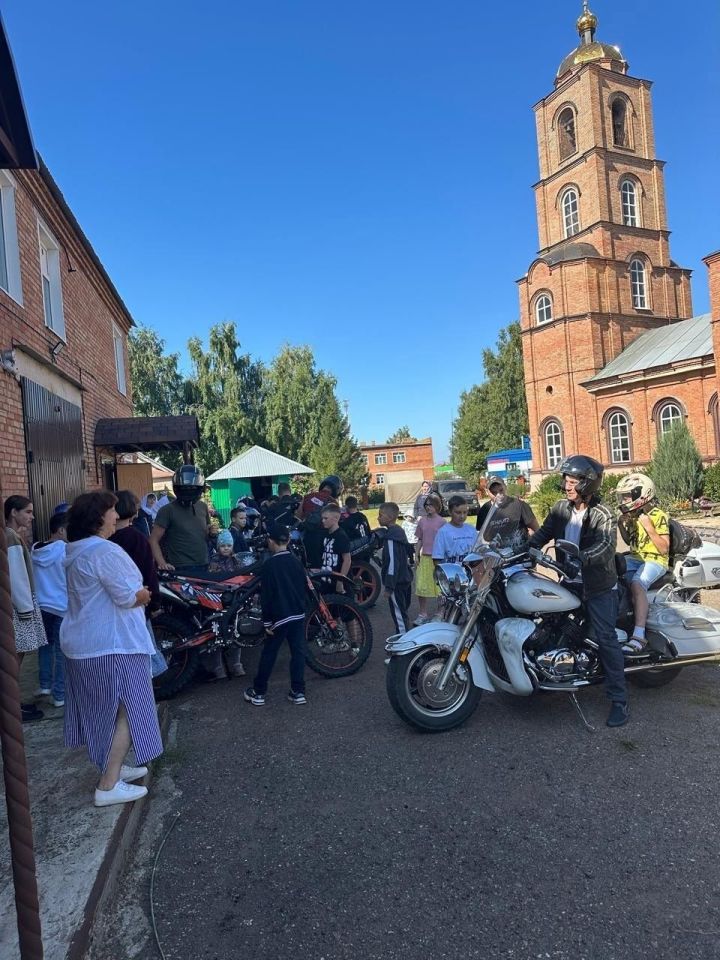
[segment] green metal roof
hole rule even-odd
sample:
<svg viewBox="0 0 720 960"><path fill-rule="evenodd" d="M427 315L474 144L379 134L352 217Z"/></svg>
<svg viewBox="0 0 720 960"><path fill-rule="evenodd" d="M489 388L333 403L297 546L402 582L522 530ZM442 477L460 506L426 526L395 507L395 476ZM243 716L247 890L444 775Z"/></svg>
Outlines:
<svg viewBox="0 0 720 960"><path fill-rule="evenodd" d="M208 482L222 480L250 478L255 477L289 476L314 473L314 470L300 463L256 445L251 447L206 478Z"/></svg>
<svg viewBox="0 0 720 960"><path fill-rule="evenodd" d="M713 354L711 326L711 315L708 313L661 327L642 334L621 353L585 383L592 383L666 366L670 367Z"/></svg>

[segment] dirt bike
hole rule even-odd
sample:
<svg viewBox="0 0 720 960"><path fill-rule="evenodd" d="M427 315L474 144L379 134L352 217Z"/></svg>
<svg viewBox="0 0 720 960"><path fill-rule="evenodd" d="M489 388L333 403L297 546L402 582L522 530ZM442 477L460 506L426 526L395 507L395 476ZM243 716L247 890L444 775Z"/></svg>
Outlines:
<svg viewBox="0 0 720 960"><path fill-rule="evenodd" d="M375 605L382 590L382 579L380 569L375 559L376 554L381 546L381 541L373 534L369 537L365 537L350 542L352 560L348 578L353 582L356 603L363 609L367 609Z"/></svg>
<svg viewBox="0 0 720 960"><path fill-rule="evenodd" d="M604 678L597 645L593 640L578 591L564 567L546 553L526 548L504 547L484 542L482 530L471 553L461 562L441 564L436 568L436 580L444 598L443 622L434 621L387 640L386 693L395 712L409 724L423 731L448 730L466 721L476 709L484 690L527 696L537 691L570 693L579 711L575 693L583 687L602 683ZM645 632L649 646L647 657L625 662L627 678L644 687L659 687L671 682L687 665L720 660L720 612L698 604L667 601L659 592L651 603ZM617 628L619 642L625 641L632 626L632 610L623 603ZM576 545L563 541L557 544L569 558L577 555ZM555 579L533 570L534 563L555 573ZM623 581L618 582L619 591L626 593Z"/></svg>
<svg viewBox="0 0 720 960"><path fill-rule="evenodd" d="M162 700L176 695L190 683L200 668L199 654L204 651L223 650L232 646L253 647L261 643L265 635L260 604L261 570L262 562L258 560L238 575L209 575L203 578L161 574L163 612L152 620L156 641L168 664L168 670L154 680L155 695ZM306 620L306 662L311 669L326 677L343 677L357 672L367 660L372 649L373 635L369 619L348 594L322 591L340 582L348 592L353 588L351 582L337 574L325 572L317 574L307 573L308 609Z"/></svg>

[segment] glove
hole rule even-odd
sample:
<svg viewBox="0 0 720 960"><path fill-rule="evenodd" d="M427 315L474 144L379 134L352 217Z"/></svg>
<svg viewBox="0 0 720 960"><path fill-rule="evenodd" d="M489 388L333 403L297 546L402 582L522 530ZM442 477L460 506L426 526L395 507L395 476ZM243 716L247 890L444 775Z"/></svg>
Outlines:
<svg viewBox="0 0 720 960"><path fill-rule="evenodd" d="M574 580L578 578L582 570L582 564L579 558L572 557L566 559L563 568L567 576L570 580Z"/></svg>

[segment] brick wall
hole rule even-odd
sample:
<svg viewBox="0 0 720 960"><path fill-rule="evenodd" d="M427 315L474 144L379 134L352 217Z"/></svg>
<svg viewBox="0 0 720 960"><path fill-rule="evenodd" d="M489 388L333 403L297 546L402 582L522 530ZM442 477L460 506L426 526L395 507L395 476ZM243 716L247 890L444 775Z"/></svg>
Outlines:
<svg viewBox="0 0 720 960"><path fill-rule="evenodd" d="M15 201L23 301L21 305L0 288L0 349L15 348L17 354L27 351L36 363L45 364L51 378L58 375L81 387L87 488L102 486L100 467L93 444L95 424L99 418L132 416L129 373L125 349L127 397L118 391L113 342L113 323L126 338L131 322L126 311L94 262L77 231L54 196L46 180L36 171L17 171L12 174L16 182ZM3 495L29 492L23 427L20 385L11 373L0 369L0 459ZM58 336L45 326L41 284L38 233L39 216L58 242L66 338L66 344L53 364L49 351L58 341Z"/></svg>
<svg viewBox="0 0 720 960"><path fill-rule="evenodd" d="M368 458L368 471L371 476L370 486L375 486L377 473L387 475L409 470L422 470L423 479L432 480L434 473L434 464L432 444L431 440L412 443L402 443L391 445L375 444L360 444L360 449ZM393 453L405 452L405 462L393 464ZM388 462L380 465L375 464L375 455L385 455Z"/></svg>

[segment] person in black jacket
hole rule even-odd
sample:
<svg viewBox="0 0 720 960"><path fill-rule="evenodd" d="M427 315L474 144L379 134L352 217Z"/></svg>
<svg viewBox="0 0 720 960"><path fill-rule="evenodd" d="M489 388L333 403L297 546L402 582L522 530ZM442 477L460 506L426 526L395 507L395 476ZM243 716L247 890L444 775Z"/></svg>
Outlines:
<svg viewBox="0 0 720 960"><path fill-rule="evenodd" d="M617 546L617 523L614 513L600 501L597 495L602 481L603 467L598 461L583 455L567 457L560 466L566 498L556 503L539 529L530 539L530 547L541 548L551 540L567 540L575 543L579 550L579 558L566 558L562 551L557 551L558 560L567 567L577 564L577 578L582 580L584 603L604 670L607 694L612 703L607 723L612 728L626 723L629 715L622 649L615 630L618 613L618 595L615 557Z"/></svg>
<svg viewBox="0 0 720 960"><path fill-rule="evenodd" d="M299 560L288 551L289 533L288 528L278 524L270 524L267 531L270 556L264 563L261 573L261 605L264 624L267 634L253 686L246 689L243 696L246 701L257 706L264 704L269 679L281 646L286 639L291 652L290 669L291 684L288 699L295 704L306 704L304 675L305 657L305 623L307 608L307 576Z"/></svg>
<svg viewBox="0 0 720 960"><path fill-rule="evenodd" d="M411 549L404 531L397 523L400 513L398 505L387 501L379 507L378 521L385 529L382 539L383 544L381 569L383 585L395 626L398 634L402 635L410 629L409 620L409 609L411 601L412 575L409 561Z"/></svg>

